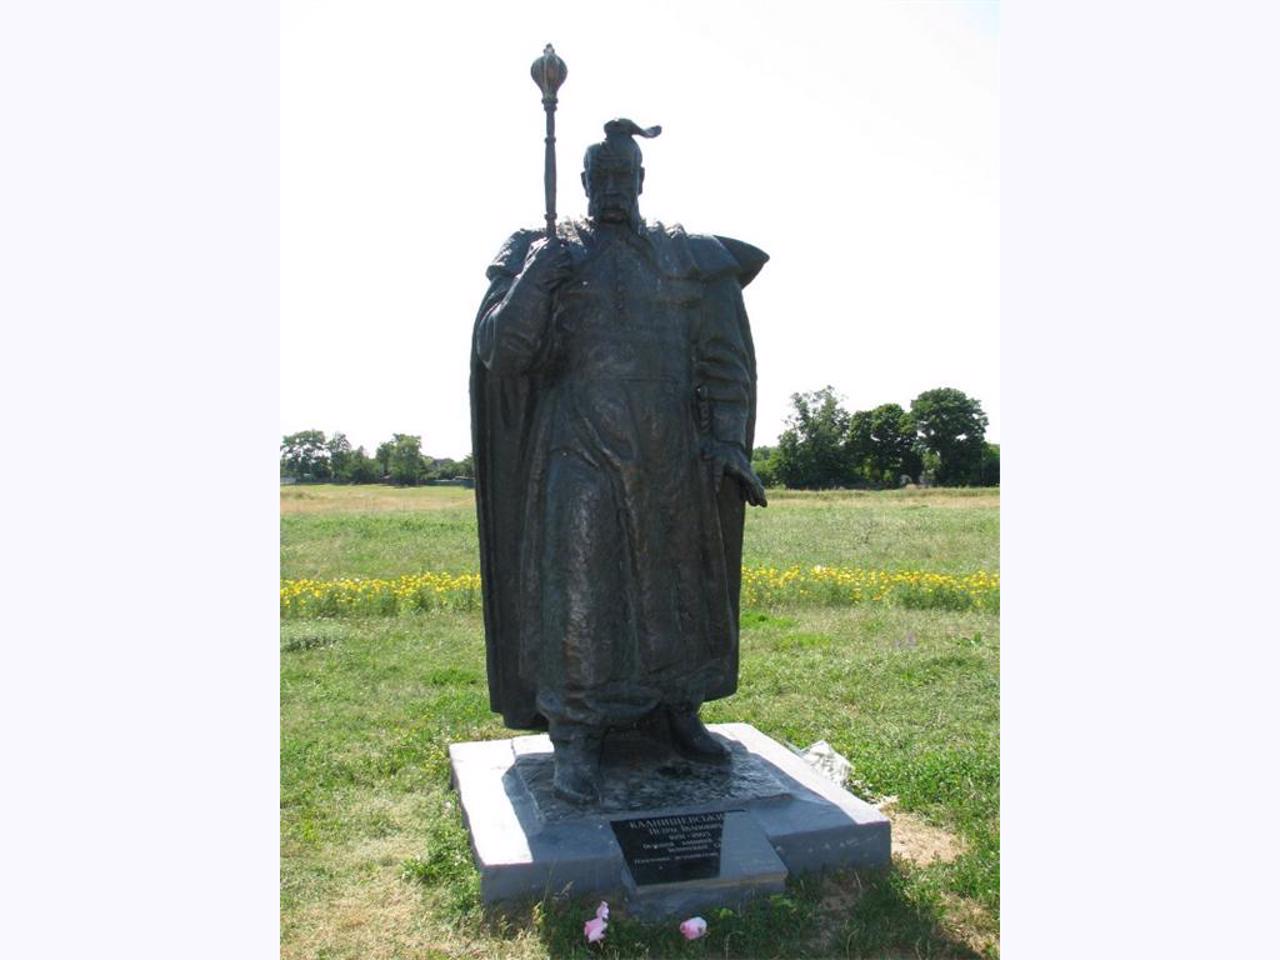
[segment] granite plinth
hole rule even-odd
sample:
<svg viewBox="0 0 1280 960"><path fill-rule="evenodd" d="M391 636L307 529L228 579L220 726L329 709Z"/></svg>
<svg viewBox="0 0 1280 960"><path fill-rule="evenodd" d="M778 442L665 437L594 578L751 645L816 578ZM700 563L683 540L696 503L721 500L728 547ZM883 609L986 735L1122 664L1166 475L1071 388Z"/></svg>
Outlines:
<svg viewBox="0 0 1280 960"><path fill-rule="evenodd" d="M829 781L791 751L746 723L712 725L709 729L731 749L728 764L703 764L659 758L636 773L634 753L615 751L630 758L626 763L606 762L602 769L602 801L582 808L556 798L550 788L552 746L546 735L450 745L451 769L480 875L483 900L491 902L563 893L598 896L625 903L634 916L657 918L718 906L736 907L749 897L782 889L786 876L831 867L875 868L888 865L890 850L889 822L878 810ZM650 819L660 827L669 818L715 823L721 813L722 831L715 839L718 858L714 875L653 882L654 874L634 849L624 853L615 824ZM659 837L655 855L706 857L706 847L690 848L681 837Z"/></svg>

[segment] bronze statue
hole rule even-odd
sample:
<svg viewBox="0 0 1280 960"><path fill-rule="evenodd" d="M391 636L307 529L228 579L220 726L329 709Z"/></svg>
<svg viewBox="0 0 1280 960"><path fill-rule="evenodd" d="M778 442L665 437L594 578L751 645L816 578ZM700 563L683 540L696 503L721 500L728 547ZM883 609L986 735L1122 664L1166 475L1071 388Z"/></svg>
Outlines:
<svg viewBox="0 0 1280 960"><path fill-rule="evenodd" d="M751 466L757 371L742 293L769 257L743 242L643 221L637 208L645 174L635 136L654 137L661 128L642 129L627 119L605 124L606 139L587 148L582 179L589 201L587 219L513 233L486 272L490 283L476 320L472 352L471 401L491 707L513 728L548 729L554 746L556 792L581 804L597 800L601 742L608 730L642 724L667 731L674 750L695 761L723 762L727 751L697 717L701 703L733 694L737 684L740 569L745 503L765 506L765 493ZM553 95L548 110L548 151L553 140Z"/></svg>

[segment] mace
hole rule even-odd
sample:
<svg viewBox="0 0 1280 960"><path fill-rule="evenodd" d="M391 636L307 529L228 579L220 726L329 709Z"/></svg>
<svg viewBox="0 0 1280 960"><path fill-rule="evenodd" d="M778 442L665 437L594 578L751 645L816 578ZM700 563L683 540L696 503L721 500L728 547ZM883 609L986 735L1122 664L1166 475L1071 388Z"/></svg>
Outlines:
<svg viewBox="0 0 1280 960"><path fill-rule="evenodd" d="M532 78L543 94L542 101L546 115L544 178L546 217L546 233L549 240L556 237L556 166L555 143L555 112L557 104L557 92L567 76L567 65L555 54L552 44L545 45L543 55L533 62L531 69Z"/></svg>

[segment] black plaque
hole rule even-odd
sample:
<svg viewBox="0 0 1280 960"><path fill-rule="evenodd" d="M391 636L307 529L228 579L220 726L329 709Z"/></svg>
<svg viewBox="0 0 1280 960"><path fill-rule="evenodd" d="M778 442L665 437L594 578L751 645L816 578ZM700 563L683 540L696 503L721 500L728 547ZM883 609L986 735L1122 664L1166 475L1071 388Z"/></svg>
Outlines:
<svg viewBox="0 0 1280 960"><path fill-rule="evenodd" d="M610 822L634 881L638 885L716 878L720 872L721 844L725 812L706 813L614 820Z"/></svg>

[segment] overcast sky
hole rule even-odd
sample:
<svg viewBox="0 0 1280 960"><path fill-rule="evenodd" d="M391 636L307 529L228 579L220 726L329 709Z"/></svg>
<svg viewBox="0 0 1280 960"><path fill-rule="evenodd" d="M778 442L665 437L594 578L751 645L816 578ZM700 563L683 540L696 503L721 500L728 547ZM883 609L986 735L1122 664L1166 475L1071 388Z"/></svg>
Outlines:
<svg viewBox="0 0 1280 960"><path fill-rule="evenodd" d="M281 429L339 431L370 451L394 432L418 434L431 455L461 457L470 449L467 382L470 329L486 284L483 271L509 232L542 223L543 111L528 69L548 41L569 66L557 113L560 215L586 214L578 174L583 150L614 115L665 128L657 140L641 141L645 157L644 217L752 242L773 258L745 293L758 355L759 409L756 443L771 443L784 426L791 393L834 385L851 411L893 401L905 406L924 389L952 385L979 399L990 418L989 439L999 441L999 192L998 3L957 0L834 3L650 2L625 19L600 3L497 3L454 5L402 2L287 0L283 3Z"/></svg>

